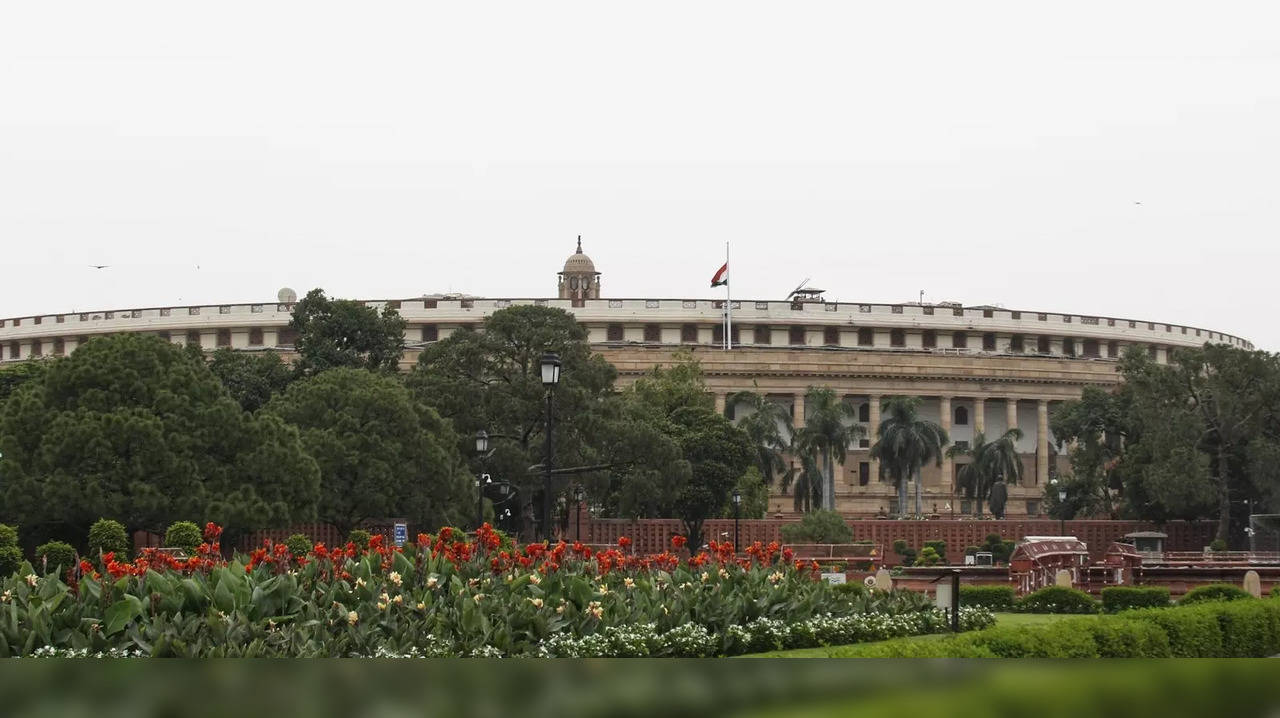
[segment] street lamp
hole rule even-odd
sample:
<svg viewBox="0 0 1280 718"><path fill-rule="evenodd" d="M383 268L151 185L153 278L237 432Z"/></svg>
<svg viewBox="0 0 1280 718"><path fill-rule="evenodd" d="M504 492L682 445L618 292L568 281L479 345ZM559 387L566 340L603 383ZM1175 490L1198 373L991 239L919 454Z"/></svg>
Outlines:
<svg viewBox="0 0 1280 718"><path fill-rule="evenodd" d="M475 448L481 464L479 476L477 480L478 506L477 504L477 530L483 525L483 497L486 475L484 471L485 460L487 457L489 442L489 437L486 431L482 429L476 433L475 440Z"/></svg>
<svg viewBox="0 0 1280 718"><path fill-rule="evenodd" d="M575 511L575 541L581 541L581 523L582 503L585 496L585 488L580 484L574 487Z"/></svg>
<svg viewBox="0 0 1280 718"><path fill-rule="evenodd" d="M736 554L739 544L739 511L742 497L740 490L735 488L732 494L732 501L734 508L734 548Z"/></svg>
<svg viewBox="0 0 1280 718"><path fill-rule="evenodd" d="M553 445L552 441L553 423L553 394L560 377L561 361L557 353L547 352L542 355L540 362L541 378L546 394L545 450L544 469L543 533L545 539L549 542L551 535L551 508Z"/></svg>
<svg viewBox="0 0 1280 718"><path fill-rule="evenodd" d="M1059 486L1057 493L1059 503L1058 508L1060 523L1060 527L1059 536L1065 535L1065 527L1064 529L1066 506L1067 492L1065 484L1059 485L1057 479L1052 479L1049 484Z"/></svg>

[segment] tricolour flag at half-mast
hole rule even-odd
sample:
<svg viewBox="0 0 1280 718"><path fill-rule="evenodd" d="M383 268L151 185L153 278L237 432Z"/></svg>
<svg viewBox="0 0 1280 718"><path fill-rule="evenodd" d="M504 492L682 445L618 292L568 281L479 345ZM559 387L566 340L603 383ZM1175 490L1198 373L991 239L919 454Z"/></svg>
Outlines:
<svg viewBox="0 0 1280 718"><path fill-rule="evenodd" d="M725 285L728 283L727 276L727 272L728 266L726 262L714 275L711 281L711 287L715 287Z"/></svg>

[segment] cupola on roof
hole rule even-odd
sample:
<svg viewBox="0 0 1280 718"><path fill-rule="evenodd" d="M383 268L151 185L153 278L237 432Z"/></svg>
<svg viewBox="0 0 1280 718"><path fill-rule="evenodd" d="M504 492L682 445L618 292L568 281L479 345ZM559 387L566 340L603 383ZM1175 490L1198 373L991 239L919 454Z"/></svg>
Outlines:
<svg viewBox="0 0 1280 718"><path fill-rule="evenodd" d="M588 256L583 253L581 243L581 237L579 234L577 242L577 247L576 252L567 259L562 270L565 273L596 273L593 261Z"/></svg>

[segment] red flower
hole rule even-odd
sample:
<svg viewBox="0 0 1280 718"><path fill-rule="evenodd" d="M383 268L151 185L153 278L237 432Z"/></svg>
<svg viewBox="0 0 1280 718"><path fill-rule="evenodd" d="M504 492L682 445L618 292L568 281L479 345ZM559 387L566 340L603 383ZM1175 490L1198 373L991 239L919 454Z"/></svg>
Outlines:
<svg viewBox="0 0 1280 718"><path fill-rule="evenodd" d="M671 538L671 543L674 548L678 549L684 547L687 543L688 540L687 537L680 535L676 535Z"/></svg>
<svg viewBox="0 0 1280 718"><path fill-rule="evenodd" d="M629 547L632 543L631 539L627 537L623 536L617 542L619 547L625 549Z"/></svg>

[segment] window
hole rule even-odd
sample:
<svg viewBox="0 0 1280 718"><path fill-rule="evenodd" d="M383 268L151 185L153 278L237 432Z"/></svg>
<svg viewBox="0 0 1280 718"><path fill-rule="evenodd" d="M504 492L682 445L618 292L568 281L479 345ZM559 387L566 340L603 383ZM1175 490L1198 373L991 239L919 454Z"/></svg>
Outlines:
<svg viewBox="0 0 1280 718"><path fill-rule="evenodd" d="M858 480L859 486L865 486L869 485L870 477L870 462L859 462L858 469Z"/></svg>
<svg viewBox="0 0 1280 718"><path fill-rule="evenodd" d="M1024 353L1024 336L1020 334L1013 334L1010 339L1010 351L1014 353Z"/></svg>
<svg viewBox="0 0 1280 718"><path fill-rule="evenodd" d="M870 449L870 440L866 438L862 438L858 440L858 445L860 449Z"/></svg>
<svg viewBox="0 0 1280 718"><path fill-rule="evenodd" d="M60 324L65 322L65 316L63 315L58 315L57 314L55 322Z"/></svg>
<svg viewBox="0 0 1280 718"><path fill-rule="evenodd" d="M954 443L957 450L967 450L971 447L969 441L965 440L959 440Z"/></svg>
<svg viewBox="0 0 1280 718"><path fill-rule="evenodd" d="M624 341L624 327L619 324L611 324L607 326L606 335L607 341Z"/></svg>
<svg viewBox="0 0 1280 718"><path fill-rule="evenodd" d="M866 402L859 404L858 413L858 421L865 423L870 421L870 404Z"/></svg>
<svg viewBox="0 0 1280 718"><path fill-rule="evenodd" d="M610 308L622 308L623 304L622 300L618 299L611 299L607 301ZM716 308L724 308L721 306L719 306ZM724 304L721 301L721 305Z"/></svg>
<svg viewBox="0 0 1280 718"><path fill-rule="evenodd" d="M900 305L893 305L891 308L891 313L896 314L903 314L903 307Z"/></svg>
<svg viewBox="0 0 1280 718"><path fill-rule="evenodd" d="M1110 327L1114 327L1116 323L1116 320L1112 318L1108 318L1107 321L1107 325Z"/></svg>
<svg viewBox="0 0 1280 718"><path fill-rule="evenodd" d="M474 299L461 299L460 302L460 308L474 308Z"/></svg>
<svg viewBox="0 0 1280 718"><path fill-rule="evenodd" d="M1097 340L1087 339L1082 342L1082 350L1083 356L1093 358L1100 357L1100 348Z"/></svg>
<svg viewBox="0 0 1280 718"><path fill-rule="evenodd" d="M424 302L424 309L434 309L438 307L438 300L434 299L425 299Z"/></svg>
<svg viewBox="0 0 1280 718"><path fill-rule="evenodd" d="M231 347L231 333L230 329L224 329L226 328L217 330L217 335L216 342L218 347Z"/></svg>
<svg viewBox="0 0 1280 718"><path fill-rule="evenodd" d="M420 331L420 340L423 342L433 342L438 341L439 335L438 326L434 324L426 324L421 326Z"/></svg>
<svg viewBox="0 0 1280 718"><path fill-rule="evenodd" d="M227 305L219 306L219 314L231 314L231 307Z"/></svg>
<svg viewBox="0 0 1280 718"><path fill-rule="evenodd" d="M1136 321L1132 320L1131 320L1129 321L1128 322L1128 327L1131 328L1136 328Z"/></svg>
<svg viewBox="0 0 1280 718"><path fill-rule="evenodd" d="M1149 359L1156 360L1158 356L1158 351L1157 347L1153 345L1149 345L1148 348Z"/></svg>
<svg viewBox="0 0 1280 718"><path fill-rule="evenodd" d="M201 339L200 334L197 330L192 330L187 332L187 344L197 346L201 345Z"/></svg>
<svg viewBox="0 0 1280 718"><path fill-rule="evenodd" d="M925 330L922 335L922 344L923 348L930 349L936 348L937 342L936 332L933 330Z"/></svg>
<svg viewBox="0 0 1280 718"><path fill-rule="evenodd" d="M1015 320L1020 320L1021 318L1021 312L1019 311L1012 311L1011 314L1011 318Z"/></svg>
<svg viewBox="0 0 1280 718"><path fill-rule="evenodd" d="M1047 314L1045 313L1040 313L1037 315L1038 321L1047 321Z"/></svg>
<svg viewBox="0 0 1280 718"><path fill-rule="evenodd" d="M1148 330L1153 331L1155 326L1154 323L1147 322L1147 326Z"/></svg>
<svg viewBox="0 0 1280 718"><path fill-rule="evenodd" d="M43 351L42 342L38 339L34 340L31 346L31 356L36 357L42 356Z"/></svg>
<svg viewBox="0 0 1280 718"><path fill-rule="evenodd" d="M1037 500L1026 500L1026 511L1028 516L1035 516L1040 514L1040 502Z"/></svg>
<svg viewBox="0 0 1280 718"><path fill-rule="evenodd" d="M692 343L696 344L698 341L698 329L696 325L692 324L683 324L681 327L681 343Z"/></svg>
<svg viewBox="0 0 1280 718"><path fill-rule="evenodd" d="M967 335L963 332L952 332L952 348L962 349L967 347Z"/></svg>
<svg viewBox="0 0 1280 718"><path fill-rule="evenodd" d="M969 421L969 413L966 407L962 406L958 406L953 411L953 425L960 426L968 425ZM967 442L960 442L955 442L958 448L963 443L966 445L962 448L967 448Z"/></svg>
<svg viewBox="0 0 1280 718"><path fill-rule="evenodd" d="M993 318L993 309L983 309L983 318Z"/></svg>
<svg viewBox="0 0 1280 718"><path fill-rule="evenodd" d="M823 341L826 346L838 346L840 342L839 331L838 327L829 326L824 328L823 333Z"/></svg>
<svg viewBox="0 0 1280 718"><path fill-rule="evenodd" d="M42 317L38 316L33 318L33 323L37 325L38 325L42 323Z"/></svg>
<svg viewBox="0 0 1280 718"><path fill-rule="evenodd" d="M858 329L858 345L860 346L869 347L874 345L874 333L872 329L864 327Z"/></svg>
<svg viewBox="0 0 1280 718"><path fill-rule="evenodd" d="M1042 354L1051 354L1051 346L1050 337L1042 335L1037 337L1037 353Z"/></svg>
<svg viewBox="0 0 1280 718"><path fill-rule="evenodd" d="M956 307L952 309L953 313L953 317L954 316L964 317L964 311L962 307Z"/></svg>
<svg viewBox="0 0 1280 718"><path fill-rule="evenodd" d="M722 346L724 342L724 326L718 324L713 329L713 345ZM731 343L735 346L739 344L739 326L735 324L732 328L731 333Z"/></svg>
<svg viewBox="0 0 1280 718"><path fill-rule="evenodd" d="M260 304L251 305L251 313L263 313L264 309L264 305Z"/></svg>
<svg viewBox="0 0 1280 718"><path fill-rule="evenodd" d="M9 343L9 359L20 359L20 346L19 342L14 341Z"/></svg>
<svg viewBox="0 0 1280 718"><path fill-rule="evenodd" d="M1187 327L1183 326L1182 328L1181 326L1181 332L1184 336L1185 335L1187 334Z"/></svg>
<svg viewBox="0 0 1280 718"><path fill-rule="evenodd" d="M297 332L293 328L286 327L279 330L277 341L277 345L282 346L295 346L297 341Z"/></svg>
<svg viewBox="0 0 1280 718"><path fill-rule="evenodd" d="M794 345L805 345L805 328L802 326L791 326L789 330L789 344Z"/></svg>
<svg viewBox="0 0 1280 718"><path fill-rule="evenodd" d="M682 300L682 308L687 309L696 309L697 305L696 300Z"/></svg>
<svg viewBox="0 0 1280 718"><path fill-rule="evenodd" d="M771 344L771 331L769 326L765 325L758 325L753 328L753 344L766 345Z"/></svg>
<svg viewBox="0 0 1280 718"><path fill-rule="evenodd" d="M161 331L156 334L159 338L166 342L170 342L171 340L170 332L166 331Z"/></svg>
<svg viewBox="0 0 1280 718"><path fill-rule="evenodd" d="M983 333L982 342L984 351L996 351L996 337L994 333Z"/></svg>
<svg viewBox="0 0 1280 718"><path fill-rule="evenodd" d="M934 308L931 306L922 307L922 313L925 315L934 315Z"/></svg>
<svg viewBox="0 0 1280 718"><path fill-rule="evenodd" d="M192 316L199 315L200 313L200 307L188 307L188 314Z"/></svg>
<svg viewBox="0 0 1280 718"><path fill-rule="evenodd" d="M1110 358L1116 358L1118 355L1118 345L1116 341L1110 341L1107 346L1107 356Z"/></svg>
<svg viewBox="0 0 1280 718"><path fill-rule="evenodd" d="M63 356L65 352L65 347L64 340L60 337L53 339L52 353L56 356Z"/></svg>
<svg viewBox="0 0 1280 718"><path fill-rule="evenodd" d="M1074 339L1067 337L1063 339L1063 354L1069 356L1074 356L1076 355Z"/></svg>
<svg viewBox="0 0 1280 718"><path fill-rule="evenodd" d="M644 341L652 343L661 342L661 327L656 324L644 324Z"/></svg>
<svg viewBox="0 0 1280 718"><path fill-rule="evenodd" d="M890 332L890 347L905 347L905 332L901 329L892 329Z"/></svg>
<svg viewBox="0 0 1280 718"><path fill-rule="evenodd" d="M1062 319L1064 323L1071 323L1073 318L1069 315L1064 315L1063 314Z"/></svg>
<svg viewBox="0 0 1280 718"><path fill-rule="evenodd" d="M768 310L769 307L768 302L761 301L757 301L754 305L756 310Z"/></svg>
<svg viewBox="0 0 1280 718"><path fill-rule="evenodd" d="M262 346L264 342L263 335L263 330L260 328L251 328L249 332L248 343L251 346Z"/></svg>

